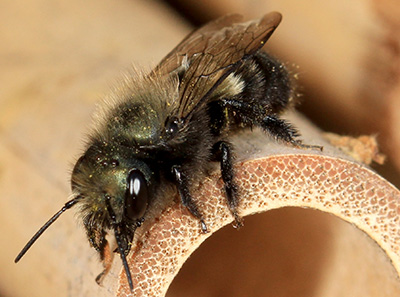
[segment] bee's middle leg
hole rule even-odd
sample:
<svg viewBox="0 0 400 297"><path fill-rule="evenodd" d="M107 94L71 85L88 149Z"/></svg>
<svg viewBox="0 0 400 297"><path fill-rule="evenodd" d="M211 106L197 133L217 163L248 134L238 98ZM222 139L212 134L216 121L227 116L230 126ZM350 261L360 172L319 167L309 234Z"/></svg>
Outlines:
<svg viewBox="0 0 400 297"><path fill-rule="evenodd" d="M239 215L237 210L239 202L238 188L234 180L233 158L232 153L232 145L224 141L220 141L213 145L213 153L215 160L220 162L221 173L224 184L228 206L235 219L235 223L237 228L241 227L243 224L241 217Z"/></svg>

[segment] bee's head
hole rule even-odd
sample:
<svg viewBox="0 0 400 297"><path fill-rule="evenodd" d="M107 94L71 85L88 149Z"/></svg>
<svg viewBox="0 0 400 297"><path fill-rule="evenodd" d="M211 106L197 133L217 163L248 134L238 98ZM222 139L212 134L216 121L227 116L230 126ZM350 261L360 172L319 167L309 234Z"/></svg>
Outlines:
<svg viewBox="0 0 400 297"><path fill-rule="evenodd" d="M105 143L95 144L89 147L84 154L77 162L73 170L71 181L73 194L80 198L80 204L83 221L88 233L89 240L96 249L100 248L102 243L104 230L118 228L122 230L129 229L133 232L127 232L128 237L133 235L134 230L142 222L150 201L151 190L153 175L148 165L144 162L134 158L134 152L126 148L119 146L115 146ZM133 238L125 238L123 244L124 251L130 251L127 245Z"/></svg>
<svg viewBox="0 0 400 297"><path fill-rule="evenodd" d="M118 146L103 142L103 143L91 145L77 162L73 170L71 181L72 189L75 196L80 198L81 214L88 238L92 246L103 256L104 249L107 242L105 238L107 231L111 230L115 236L118 247L127 275L130 273L125 257L129 251L135 230L142 223L151 199L153 180L153 173L147 164L141 160L135 158L135 152L126 147Z"/></svg>
<svg viewBox="0 0 400 297"><path fill-rule="evenodd" d="M77 162L73 170L71 181L74 198L69 201L40 228L28 242L17 256L15 262L19 261L36 241L59 217L63 213L75 205L79 205L89 240L92 246L99 252L102 259L104 258L104 253L107 242L106 235L109 230L114 232L118 248L127 276L132 291L133 285L126 256L130 249L135 230L142 223L151 199L153 180L153 173L145 162L134 158L136 152L120 146L110 145L104 142L99 145L95 144L91 145Z"/></svg>

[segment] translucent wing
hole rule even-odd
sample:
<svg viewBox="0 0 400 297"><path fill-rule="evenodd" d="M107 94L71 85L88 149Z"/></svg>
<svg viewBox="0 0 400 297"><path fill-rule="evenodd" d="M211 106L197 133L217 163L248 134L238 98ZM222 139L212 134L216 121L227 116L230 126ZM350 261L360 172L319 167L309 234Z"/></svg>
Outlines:
<svg viewBox="0 0 400 297"><path fill-rule="evenodd" d="M229 14L231 15L226 15L219 18L206 24L190 33L162 60L154 70L163 74L168 74L176 69L181 66L183 61L185 57L189 57L196 53L200 52L201 48L199 44L202 40L207 38L207 35L212 35L222 29L222 28L230 26L234 23L240 22L244 18L238 14Z"/></svg>
<svg viewBox="0 0 400 297"><path fill-rule="evenodd" d="M190 118L190 114L196 109L206 104L210 94L227 76L239 66L243 60L252 55L262 47L279 24L281 20L281 15L276 12L272 12L257 20L240 23L242 16L235 14L222 17L205 25L191 33L166 56L152 72L162 75L168 74L181 68L185 68L183 74L180 78L179 97L179 106L175 116L180 119L184 120Z"/></svg>

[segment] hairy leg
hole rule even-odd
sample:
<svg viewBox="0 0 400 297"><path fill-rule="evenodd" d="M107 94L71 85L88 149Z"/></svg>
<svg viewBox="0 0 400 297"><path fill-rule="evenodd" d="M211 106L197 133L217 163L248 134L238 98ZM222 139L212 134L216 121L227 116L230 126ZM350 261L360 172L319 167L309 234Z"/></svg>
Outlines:
<svg viewBox="0 0 400 297"><path fill-rule="evenodd" d="M213 147L213 152L215 160L220 162L221 174L224 182L224 186L226 194L226 197L229 208L235 219L236 225L238 228L243 225L242 220L238 214L237 209L239 202L238 188L234 180L233 158L232 153L232 148L229 142L221 141L216 143Z"/></svg>
<svg viewBox="0 0 400 297"><path fill-rule="evenodd" d="M188 180L185 172L181 170L182 169L178 166L173 166L172 168L172 172L176 181L178 185L178 189L181 199L182 204L186 207L193 216L200 220L201 228L204 233L208 233L207 227L204 221L203 217L194 201L193 201L192 197L190 193Z"/></svg>

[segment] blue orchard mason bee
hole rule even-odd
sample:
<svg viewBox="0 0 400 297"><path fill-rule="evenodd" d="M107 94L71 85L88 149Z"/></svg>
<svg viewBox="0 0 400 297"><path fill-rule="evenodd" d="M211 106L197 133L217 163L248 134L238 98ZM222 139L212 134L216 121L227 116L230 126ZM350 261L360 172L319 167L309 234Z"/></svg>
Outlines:
<svg viewBox="0 0 400 297"><path fill-rule="evenodd" d="M131 246L136 229L140 227L150 209L163 197L163 188L172 185L179 193L181 201L191 214L199 220L201 230L207 233L207 226L201 211L192 198L191 189L204 175L211 162L218 162L225 187L227 205L239 227L243 223L237 210L239 202L232 161L233 146L228 142L228 137L237 130L258 126L277 140L296 147L315 148L298 141L298 131L278 115L289 106L293 94L288 73L280 62L260 50L281 21L281 15L275 11L255 20L241 23L241 15L228 15L211 22L191 33L166 56L155 69L148 74L133 78L125 84L117 102L105 112L98 126L91 135L84 154L78 160L73 170L71 181L74 198L66 203L30 240L15 259L17 263L38 238L62 213L78 204L90 244L98 251L106 269L97 277L98 283L111 267L111 261L107 262L106 255L111 251L105 234L110 230L114 233L117 245L116 252L120 254L131 290L133 286L130 270L126 258Z"/></svg>

